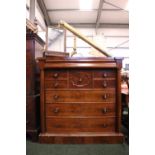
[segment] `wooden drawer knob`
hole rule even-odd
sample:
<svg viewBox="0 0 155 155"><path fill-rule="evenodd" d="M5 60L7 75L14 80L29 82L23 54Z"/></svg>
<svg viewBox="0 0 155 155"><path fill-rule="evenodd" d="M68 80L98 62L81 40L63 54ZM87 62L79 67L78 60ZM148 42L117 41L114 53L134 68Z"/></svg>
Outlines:
<svg viewBox="0 0 155 155"><path fill-rule="evenodd" d="M105 109L102 109L102 111L104 114L107 113L107 108L103 108Z"/></svg>
<svg viewBox="0 0 155 155"><path fill-rule="evenodd" d="M102 85L103 85L104 88L108 87L107 86L107 82L105 80Z"/></svg>
<svg viewBox="0 0 155 155"><path fill-rule="evenodd" d="M56 100L58 100L59 96L58 95L54 95L53 99L54 98Z"/></svg>
<svg viewBox="0 0 155 155"><path fill-rule="evenodd" d="M54 73L53 77L56 78L58 78L59 74L58 73Z"/></svg>
<svg viewBox="0 0 155 155"><path fill-rule="evenodd" d="M107 124L104 124L102 125L104 129L105 128L107 127Z"/></svg>
<svg viewBox="0 0 155 155"><path fill-rule="evenodd" d="M103 99L107 99L107 94L104 94L103 97Z"/></svg>
<svg viewBox="0 0 155 155"><path fill-rule="evenodd" d="M59 85L60 84L56 83L54 84L54 88L57 88Z"/></svg>
<svg viewBox="0 0 155 155"><path fill-rule="evenodd" d="M103 77L106 78L107 77L107 73L105 73L107 72L103 73Z"/></svg>
<svg viewBox="0 0 155 155"><path fill-rule="evenodd" d="M58 108L56 108L52 111L55 113L59 113L60 111L60 109Z"/></svg>

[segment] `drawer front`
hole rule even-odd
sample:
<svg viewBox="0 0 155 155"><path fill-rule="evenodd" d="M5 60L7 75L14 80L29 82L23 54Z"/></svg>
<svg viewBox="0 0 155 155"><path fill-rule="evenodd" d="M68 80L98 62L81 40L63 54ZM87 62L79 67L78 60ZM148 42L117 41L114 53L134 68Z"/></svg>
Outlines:
<svg viewBox="0 0 155 155"><path fill-rule="evenodd" d="M52 88L56 89L63 88L67 88L68 87L67 84L67 80L45 80L45 89L54 89Z"/></svg>
<svg viewBox="0 0 155 155"><path fill-rule="evenodd" d="M46 125L47 132L60 132L58 133L67 132L114 132L115 130L115 117L97 118L67 118L61 117L63 118L50 118L46 119Z"/></svg>
<svg viewBox="0 0 155 155"><path fill-rule="evenodd" d="M90 71L82 71L76 70L74 71L70 71L69 74L69 87L72 88L92 88L92 72Z"/></svg>
<svg viewBox="0 0 155 155"><path fill-rule="evenodd" d="M112 69L103 69L101 70L97 70L93 71L93 77L96 78L100 78L104 79L109 78L116 78L116 70Z"/></svg>
<svg viewBox="0 0 155 155"><path fill-rule="evenodd" d="M46 104L46 114L47 118L49 116L115 116L115 104L104 103L100 103L96 104L97 103L85 103L87 104L81 103L55 103L51 104Z"/></svg>
<svg viewBox="0 0 155 155"><path fill-rule="evenodd" d="M111 88L115 88L116 86L116 81L114 80L94 80L94 88L104 88L102 89Z"/></svg>
<svg viewBox="0 0 155 155"><path fill-rule="evenodd" d="M115 92L114 90L109 91L95 90L97 91L91 90L69 90L71 91L63 90L46 90L45 93L45 102L47 103L64 102L110 102L114 103L115 101Z"/></svg>
<svg viewBox="0 0 155 155"><path fill-rule="evenodd" d="M54 80L67 79L67 71L65 70L45 70L45 80Z"/></svg>

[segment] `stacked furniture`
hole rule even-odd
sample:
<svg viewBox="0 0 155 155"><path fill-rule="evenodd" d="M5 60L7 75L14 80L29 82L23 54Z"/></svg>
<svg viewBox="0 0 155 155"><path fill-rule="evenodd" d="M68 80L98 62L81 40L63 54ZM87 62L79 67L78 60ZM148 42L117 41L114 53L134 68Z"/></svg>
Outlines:
<svg viewBox="0 0 155 155"><path fill-rule="evenodd" d="M86 144L95 143L123 143L123 135L120 130L121 126L121 77L120 72L122 65L121 59L109 58L70 58L66 56L62 57L52 56L45 56L38 59L40 69L41 91L40 117L41 119L41 132L39 135L39 142L44 143L59 143L57 144L76 143Z"/></svg>
<svg viewBox="0 0 155 155"><path fill-rule="evenodd" d="M31 30L32 29L27 28L26 31L26 131L27 137L31 138L34 142L35 141L38 139L39 127L40 119L39 121L40 115L39 109L40 107L40 81L40 75L38 66L36 64L36 58L38 57L42 57L43 55L43 54L42 50L45 43L44 42L38 35Z"/></svg>

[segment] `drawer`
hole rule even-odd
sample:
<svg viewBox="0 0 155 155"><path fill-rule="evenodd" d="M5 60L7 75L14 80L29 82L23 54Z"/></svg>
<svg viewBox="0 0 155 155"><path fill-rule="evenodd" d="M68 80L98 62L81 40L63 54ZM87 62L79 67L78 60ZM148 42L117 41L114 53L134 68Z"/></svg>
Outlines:
<svg viewBox="0 0 155 155"><path fill-rule="evenodd" d="M100 78L104 79L109 78L116 78L116 70L112 69L104 69L102 70L97 70L93 71L93 77L96 78Z"/></svg>
<svg viewBox="0 0 155 155"><path fill-rule="evenodd" d="M111 88L115 88L116 86L116 80L94 80L94 88L104 88L102 89Z"/></svg>
<svg viewBox="0 0 155 155"><path fill-rule="evenodd" d="M45 70L45 80L54 80L63 79L67 79L67 71L65 70L47 70L49 69Z"/></svg>
<svg viewBox="0 0 155 155"><path fill-rule="evenodd" d="M46 104L46 114L47 118L49 116L115 116L115 104L104 103L100 103L96 104L97 103L85 103L87 104L81 103L55 103L51 104Z"/></svg>
<svg viewBox="0 0 155 155"><path fill-rule="evenodd" d="M67 88L68 87L67 84L67 80L45 80L45 89L46 89L55 88L53 89L59 88L57 89L62 88Z"/></svg>
<svg viewBox="0 0 155 155"><path fill-rule="evenodd" d="M69 74L69 87L72 88L92 88L92 72L90 71L83 71L75 70L77 71L73 70L75 71L70 71Z"/></svg>
<svg viewBox="0 0 155 155"><path fill-rule="evenodd" d="M64 102L95 102L110 102L114 103L115 101L115 91L114 89L112 90L113 89L105 91L101 90L77 90L79 91L75 90L46 90L45 93L45 102L47 103Z"/></svg>
<svg viewBox="0 0 155 155"><path fill-rule="evenodd" d="M60 118L50 118L46 119L46 126L47 132L60 132L58 133L65 132L114 132L115 130L115 117L96 118L67 118L61 117L63 118L58 117Z"/></svg>

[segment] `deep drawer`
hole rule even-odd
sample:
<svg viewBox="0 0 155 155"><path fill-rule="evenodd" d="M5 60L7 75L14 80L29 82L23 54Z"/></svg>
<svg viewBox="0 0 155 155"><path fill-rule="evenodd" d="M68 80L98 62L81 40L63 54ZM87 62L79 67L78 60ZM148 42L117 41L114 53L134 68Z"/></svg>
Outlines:
<svg viewBox="0 0 155 155"><path fill-rule="evenodd" d="M115 101L115 90L109 90L105 91L99 90L93 91L95 90L69 90L46 90L45 93L45 102L48 103L65 102L110 102L114 103Z"/></svg>
<svg viewBox="0 0 155 155"><path fill-rule="evenodd" d="M54 103L52 104L46 104L46 114L47 118L49 116L115 116L115 104L105 103L85 103L87 104L81 103Z"/></svg>
<svg viewBox="0 0 155 155"><path fill-rule="evenodd" d="M67 118L61 117L63 118L50 118L46 119L46 126L47 132L60 132L58 133L65 132L114 132L115 130L115 117L111 117L97 118Z"/></svg>

